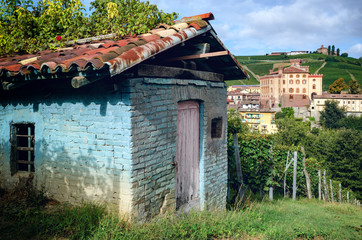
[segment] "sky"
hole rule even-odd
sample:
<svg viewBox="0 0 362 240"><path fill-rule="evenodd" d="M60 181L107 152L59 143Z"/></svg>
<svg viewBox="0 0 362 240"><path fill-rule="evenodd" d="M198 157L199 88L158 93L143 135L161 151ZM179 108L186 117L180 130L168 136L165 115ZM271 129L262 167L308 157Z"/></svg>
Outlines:
<svg viewBox="0 0 362 240"><path fill-rule="evenodd" d="M232 54L239 56L246 55L262 55L273 52L304 51L316 51L322 44L326 47L335 45L335 49L339 48L341 53L347 52L349 56L357 58L362 57L362 0L196 0L149 0L150 4L155 4L165 12L179 12L179 19L186 16L192 16L210 12L214 14L215 20L210 21L218 36Z"/></svg>

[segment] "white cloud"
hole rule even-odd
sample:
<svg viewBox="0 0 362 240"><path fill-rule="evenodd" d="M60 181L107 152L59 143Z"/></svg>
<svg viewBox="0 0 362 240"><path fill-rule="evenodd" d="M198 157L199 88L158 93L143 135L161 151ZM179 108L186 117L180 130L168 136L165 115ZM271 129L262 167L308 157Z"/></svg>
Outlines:
<svg viewBox="0 0 362 240"><path fill-rule="evenodd" d="M322 44L327 45L334 45L338 48L350 51L354 51L358 55L358 51L349 46L362 42L362 7L361 0L220 0L201 0L197 1L189 0L148 0L152 4L156 4L159 8L166 12L179 12L179 18L210 12L214 14L215 20L211 22L219 37L231 51L233 54L241 55L264 54L273 51L280 51L303 50L314 51Z"/></svg>
<svg viewBox="0 0 362 240"><path fill-rule="evenodd" d="M357 43L359 44L356 44L350 47L347 51L349 54L349 56L357 58L362 57L362 45L361 43Z"/></svg>

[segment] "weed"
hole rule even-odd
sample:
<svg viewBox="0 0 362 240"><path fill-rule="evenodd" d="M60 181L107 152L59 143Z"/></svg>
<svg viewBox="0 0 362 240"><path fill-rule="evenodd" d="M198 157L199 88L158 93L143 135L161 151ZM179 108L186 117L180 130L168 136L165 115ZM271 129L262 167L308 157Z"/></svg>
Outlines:
<svg viewBox="0 0 362 240"><path fill-rule="evenodd" d="M49 201L44 207L34 208L8 202L9 198L0 198L0 233L0 239L54 239L58 238L79 239L358 239L361 233L362 211L360 207L344 204L334 204L313 200L302 199L295 201L288 199L279 199L272 202L268 201L257 201L250 195L245 198L242 207L227 211L214 211L192 212L187 215L180 215L172 213L156 217L145 223L130 222L127 218L105 211L105 206L99 206L85 203L80 206L72 206L68 204L51 203L55 205L49 208Z"/></svg>

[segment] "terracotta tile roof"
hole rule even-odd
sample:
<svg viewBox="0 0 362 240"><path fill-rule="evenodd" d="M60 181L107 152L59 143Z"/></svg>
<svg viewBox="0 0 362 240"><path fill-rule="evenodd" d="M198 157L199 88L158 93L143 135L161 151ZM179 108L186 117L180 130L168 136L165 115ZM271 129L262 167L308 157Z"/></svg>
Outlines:
<svg viewBox="0 0 362 240"><path fill-rule="evenodd" d="M283 94L281 98L281 103L282 107L304 107L310 105L310 99L307 95L303 94L293 94L293 98L291 100L290 95L291 94Z"/></svg>
<svg viewBox="0 0 362 240"><path fill-rule="evenodd" d="M181 43L210 31L212 28L208 21L215 19L212 13L206 14L184 18L178 21L172 26L162 24L147 33L132 37L116 40L108 39L104 39L89 41L82 44L75 44L70 47L56 50L55 52L49 50L41 51L35 54L31 54L12 57L6 57L0 58L0 80L4 83L11 82L16 78L28 80L39 79L41 74L72 73L75 77L79 77L103 74L113 76L121 73L145 60L149 59L154 56ZM224 48L227 52L228 57L233 60L233 64L245 78L247 75L240 65L230 53Z"/></svg>
<svg viewBox="0 0 362 240"><path fill-rule="evenodd" d="M321 95L314 95L313 98L316 99L350 99L361 100L362 98L362 94L325 94Z"/></svg>
<svg viewBox="0 0 362 240"><path fill-rule="evenodd" d="M303 69L296 67L293 66L286 68L282 71L285 73L307 73L307 71Z"/></svg>

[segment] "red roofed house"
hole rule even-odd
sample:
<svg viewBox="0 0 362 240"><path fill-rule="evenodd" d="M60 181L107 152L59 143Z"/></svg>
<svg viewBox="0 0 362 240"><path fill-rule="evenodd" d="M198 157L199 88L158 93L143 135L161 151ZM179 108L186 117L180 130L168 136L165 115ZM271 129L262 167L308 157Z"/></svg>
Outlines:
<svg viewBox="0 0 362 240"><path fill-rule="evenodd" d="M44 190L47 195L58 200L79 203L86 201L104 202L110 207L137 218L148 218L170 209L180 209L187 210L191 208L212 209L225 208L227 191L227 149L226 142L227 92L224 80L246 78L247 74L219 39L209 23L215 17L209 13L176 21L173 26L162 25L148 33L129 38L109 39L105 36L77 41L67 48L50 51L41 51L36 54L0 58L0 79L2 86L0 93L0 188L11 189L31 178L36 188Z"/></svg>
<svg viewBox="0 0 362 240"><path fill-rule="evenodd" d="M278 107L279 103L283 107L300 107L309 106L314 95L322 95L322 79L323 75L313 75L309 73L309 66L301 66L301 59L292 59L291 62L291 66L286 68L281 67L276 71L270 70L270 74L260 77L260 99L262 108L267 108Z"/></svg>

